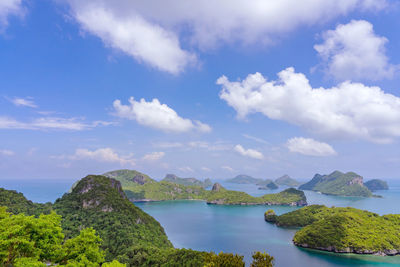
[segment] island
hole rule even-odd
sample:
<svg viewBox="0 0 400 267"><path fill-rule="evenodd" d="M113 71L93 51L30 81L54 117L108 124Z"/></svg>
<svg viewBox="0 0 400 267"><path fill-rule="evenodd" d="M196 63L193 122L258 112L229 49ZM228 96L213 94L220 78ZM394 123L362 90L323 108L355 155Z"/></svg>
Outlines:
<svg viewBox="0 0 400 267"><path fill-rule="evenodd" d="M264 182L264 180L259 178L255 178L248 175L240 174L233 178L225 180L228 181L226 182L241 184L259 184Z"/></svg>
<svg viewBox="0 0 400 267"><path fill-rule="evenodd" d="M268 210L264 215L266 221L270 222L282 227L303 227L294 234L293 243L297 246L305 248L320 250L338 253L370 254L383 256L387 255L391 256L400 254L400 237L398 234L400 231L400 214L395 214L385 215L381 216L375 213L363 210L348 207L344 208L333 207L329 208L321 205L312 205L278 216L277 216L273 210Z"/></svg>
<svg viewBox="0 0 400 267"><path fill-rule="evenodd" d="M299 190L310 190L319 192L324 194L340 196L350 196L365 197L369 197L373 196L372 192L363 184L363 177L353 172L343 173L339 171L335 171L328 175L323 175L317 174L308 182L299 186Z"/></svg>
<svg viewBox="0 0 400 267"><path fill-rule="evenodd" d="M200 186L204 188L205 188L209 187L213 185L211 180L208 178L203 181L201 181L195 178L181 178L173 174L167 174L163 180L161 181L164 181L179 184L187 186Z"/></svg>
<svg viewBox="0 0 400 267"><path fill-rule="evenodd" d="M132 170L130 177L124 170L123 176L113 175L113 178L121 182L122 187L129 200L133 202L155 201L176 200L200 200L205 201L209 204L228 205L283 205L300 206L307 205L306 197L302 191L291 188L275 194L269 194L259 197L254 197L246 193L238 191L227 190L217 183L214 185L212 190L207 190L200 186L186 185L179 184L163 180L159 182L142 173ZM139 178L137 177L146 177L146 179ZM111 173L118 173L118 170Z"/></svg>
<svg viewBox="0 0 400 267"><path fill-rule="evenodd" d="M297 187L301 184L298 181L292 178L288 175L283 175L275 180L274 182L278 185L293 187Z"/></svg>
<svg viewBox="0 0 400 267"><path fill-rule="evenodd" d="M269 190L278 189L279 187L276 183L271 180L266 180L265 182L257 184L258 185L262 185L257 189L262 190Z"/></svg>
<svg viewBox="0 0 400 267"><path fill-rule="evenodd" d="M374 179L367 181L364 185L371 191L373 192L379 190L388 190L389 188L387 182L379 179Z"/></svg>
<svg viewBox="0 0 400 267"><path fill-rule="evenodd" d="M8 242L3 242L0 251L0 262L8 266L95 266L110 267L137 266L141 267L152 266L218 266L222 262L234 262L236 266L244 266L243 256L230 253L219 252L219 253L174 248L161 225L152 217L129 201L123 190L120 182L112 178L99 175L89 175L74 184L71 190L53 203L39 204L26 199L24 195L15 191L0 188L0 237ZM273 258L266 253L256 252L253 255L254 263L267 262L265 266L272 267ZM140 182L153 183L145 176L135 181Z"/></svg>

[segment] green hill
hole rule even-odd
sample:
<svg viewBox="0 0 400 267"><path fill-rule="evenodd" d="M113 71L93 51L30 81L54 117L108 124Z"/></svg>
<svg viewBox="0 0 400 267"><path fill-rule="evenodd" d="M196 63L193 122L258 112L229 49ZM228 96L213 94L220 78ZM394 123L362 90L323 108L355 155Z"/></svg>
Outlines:
<svg viewBox="0 0 400 267"><path fill-rule="evenodd" d="M380 216L374 213L353 208L330 208L320 205L313 205L278 216L276 216L272 210L266 211L265 218L268 222L273 222L280 226L297 227L303 227L294 234L293 241L295 245L302 247L341 253L373 254L378 255L393 255L400 254L400 237L398 234L400 231L400 215L388 215Z"/></svg>
<svg viewBox="0 0 400 267"><path fill-rule="evenodd" d="M135 170L121 169L123 170L116 170L105 173L103 175L107 177L117 179L121 182L122 186L129 185L133 183L139 184L142 185L147 183L156 182L155 180L151 178L147 175L139 172Z"/></svg>
<svg viewBox="0 0 400 267"><path fill-rule="evenodd" d="M52 208L52 204L50 203L43 204L35 203L25 198L23 194L13 190L7 190L3 188L0 188L0 206L6 206L8 212L15 214L23 213L27 215L33 215L37 216L43 213L48 214Z"/></svg>
<svg viewBox="0 0 400 267"><path fill-rule="evenodd" d="M375 179L365 182L364 184L369 190L373 192L373 191L382 190L388 190L389 188L387 182L379 179Z"/></svg>
<svg viewBox="0 0 400 267"><path fill-rule="evenodd" d="M212 181L208 178L203 181L201 181L195 178L181 178L173 174L167 174L165 178L162 181L174 183L183 185L188 186L200 186L204 188L211 186L212 186Z"/></svg>
<svg viewBox="0 0 400 267"><path fill-rule="evenodd" d="M275 180L275 182L277 185L281 185L293 187L296 187L300 185L300 183L296 180L287 175L283 175Z"/></svg>
<svg viewBox="0 0 400 267"><path fill-rule="evenodd" d="M53 208L56 212L62 216L62 225L67 238L75 236L79 233L79 229L87 227L93 227L98 233L103 240L103 249L107 252L106 258L111 259L126 253L126 249L133 246L155 246L161 248L168 248L172 246L160 224L153 218L138 208L128 200L123 191L119 181L102 176L90 175L81 180L73 189L71 193L65 195L54 203Z"/></svg>
<svg viewBox="0 0 400 267"><path fill-rule="evenodd" d="M353 172L343 173L339 171L336 171L328 175L322 175L316 174L312 180L300 186L299 189L304 190L308 190L317 191L322 193L331 195L348 196L352 196L371 197L372 193L363 183L363 177Z"/></svg>
<svg viewBox="0 0 400 267"><path fill-rule="evenodd" d="M258 189L262 190L266 190L277 189L279 188L277 184L274 182L270 180L269 181L267 180L266 182L261 184L261 185ZM259 183L258 185L260 185Z"/></svg>
<svg viewBox="0 0 400 267"><path fill-rule="evenodd" d="M250 176L241 174L242 175L238 175L235 177L227 180L227 182L241 184L255 184L262 183L264 179L254 178Z"/></svg>

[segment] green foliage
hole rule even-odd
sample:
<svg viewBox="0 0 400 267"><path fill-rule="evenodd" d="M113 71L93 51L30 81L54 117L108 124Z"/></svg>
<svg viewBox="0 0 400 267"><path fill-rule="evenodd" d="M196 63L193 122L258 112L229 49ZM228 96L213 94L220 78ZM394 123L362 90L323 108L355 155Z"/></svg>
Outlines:
<svg viewBox="0 0 400 267"><path fill-rule="evenodd" d="M101 247L106 251L106 260L111 260L115 258L119 255L125 254L125 250L132 246L157 246L161 248L172 247L161 225L153 218L137 207L127 199L118 181L102 176L87 176L81 180L69 194L65 194L62 198L57 200L54 205L54 209L63 217L62 225L66 237L69 238L79 235L79 229L90 227L96 230L103 241Z"/></svg>
<svg viewBox="0 0 400 267"><path fill-rule="evenodd" d="M38 219L33 216L25 216L24 214L12 215L7 216L0 220L0 262L5 265L10 265L18 258L33 258L41 261L45 259L52 261L57 261L61 255L61 244L64 237L60 225L61 217L52 212L50 215L40 215Z"/></svg>
<svg viewBox="0 0 400 267"><path fill-rule="evenodd" d="M112 260L114 261L108 263L104 263L100 266L105 267L126 267L126 264L120 263L120 262L116 260Z"/></svg>
<svg viewBox="0 0 400 267"><path fill-rule="evenodd" d="M48 214L51 210L51 203L42 204L34 203L31 201L26 199L22 193L19 193L13 190L7 190L3 188L0 188L0 206L6 206L8 211L14 214L23 213L27 215L35 215L37 216L43 213Z"/></svg>
<svg viewBox="0 0 400 267"><path fill-rule="evenodd" d="M259 252L255 252L252 256L253 260L250 266L253 267L271 267L273 266L274 258L268 254L264 252L264 253Z"/></svg>
<svg viewBox="0 0 400 267"><path fill-rule="evenodd" d="M373 179L368 181L364 184L370 191L383 190L388 190L389 188L387 182L379 179Z"/></svg>
<svg viewBox="0 0 400 267"><path fill-rule="evenodd" d="M16 259L13 265L15 267L28 267L26 266L33 267L46 267L47 265L35 258L23 257Z"/></svg>
<svg viewBox="0 0 400 267"><path fill-rule="evenodd" d="M212 185L212 183L210 179L206 179L205 181L201 181L195 178L181 178L173 174L167 174L165 178L161 181L167 182L184 185L187 186L199 186L204 188L208 187Z"/></svg>
<svg viewBox="0 0 400 267"><path fill-rule="evenodd" d="M206 255L205 260L205 266L208 267L244 267L245 265L244 261L243 260L243 256L235 254L229 253L225 253L221 252L218 254L210 253Z"/></svg>
<svg viewBox="0 0 400 267"><path fill-rule="evenodd" d="M300 186L299 189L304 190L309 190L318 191L325 194L345 196L352 196L371 197L372 193L366 186L362 185L362 177L357 174L353 172L343 173L339 171L335 171L329 175L323 175L316 174L312 180L307 183ZM361 185L355 181L360 180Z"/></svg>
<svg viewBox="0 0 400 267"><path fill-rule="evenodd" d="M117 170L108 172L104 174L103 175L110 178L116 179L120 181L123 187L128 186L134 183L138 184L142 184L156 182L155 180L151 178L147 175L139 172L135 170L121 169L123 170Z"/></svg>
<svg viewBox="0 0 400 267"><path fill-rule="evenodd" d="M96 235L96 231L91 228L87 228L80 231L79 235L73 238L66 240L64 247L64 257L63 262L74 263L83 263L95 266L104 261L104 253L100 250L100 246L102 241L101 238Z"/></svg>

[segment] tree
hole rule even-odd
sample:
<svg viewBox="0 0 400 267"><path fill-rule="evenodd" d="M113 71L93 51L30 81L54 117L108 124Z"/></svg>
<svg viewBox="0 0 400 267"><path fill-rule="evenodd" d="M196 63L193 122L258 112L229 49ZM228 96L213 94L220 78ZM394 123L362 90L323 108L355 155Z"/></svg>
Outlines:
<svg viewBox="0 0 400 267"><path fill-rule="evenodd" d="M204 266L211 267L244 267L245 265L244 261L243 260L243 256L237 255L238 254L226 253L221 252L217 255L213 253L209 253L206 257L206 261L205 259L206 265Z"/></svg>
<svg viewBox="0 0 400 267"><path fill-rule="evenodd" d="M123 264L116 260L113 261L109 263L106 263L102 264L102 267L126 267L126 264Z"/></svg>
<svg viewBox="0 0 400 267"><path fill-rule="evenodd" d="M253 260L250 266L253 267L271 267L273 266L274 258L268 254L264 252L264 253L259 252L255 252L252 256Z"/></svg>

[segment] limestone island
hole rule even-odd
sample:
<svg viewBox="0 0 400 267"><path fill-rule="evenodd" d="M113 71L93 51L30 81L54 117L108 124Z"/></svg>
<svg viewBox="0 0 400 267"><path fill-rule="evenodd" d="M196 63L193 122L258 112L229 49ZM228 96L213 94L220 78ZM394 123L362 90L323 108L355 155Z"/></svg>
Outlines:
<svg viewBox="0 0 400 267"><path fill-rule="evenodd" d="M299 186L299 190L310 190L320 192L324 194L340 196L372 197L373 195L371 191L364 185L363 181L363 177L353 172L343 173L339 171L335 171L328 175L323 175L317 174L308 182Z"/></svg>
<svg viewBox="0 0 400 267"><path fill-rule="evenodd" d="M301 206L308 205L303 191L292 188L287 189L279 193L273 194L267 194L260 197L254 197L244 192L228 190L224 188L218 183L214 184L212 190L206 190L203 186L191 185L185 185L181 183L179 179L172 179L157 181L144 174L134 170L118 170L103 174L106 176L120 181L123 189L129 200L133 202L148 201L181 200L201 200L205 201L209 204L228 205L280 205Z"/></svg>
<svg viewBox="0 0 400 267"><path fill-rule="evenodd" d="M272 210L268 210L265 214L265 220L278 226L285 227L303 227L296 232L293 238L293 243L297 246L305 248L327 251L337 253L346 253L367 254L385 256L392 256L400 254L400 214L393 214L381 216L375 213L349 207L343 208L334 207L330 208L322 205L311 205L279 216Z"/></svg>

